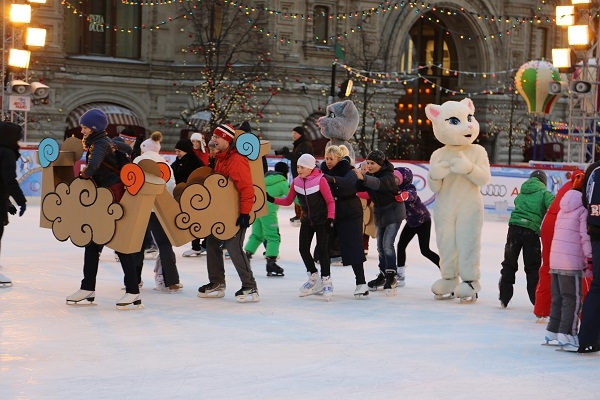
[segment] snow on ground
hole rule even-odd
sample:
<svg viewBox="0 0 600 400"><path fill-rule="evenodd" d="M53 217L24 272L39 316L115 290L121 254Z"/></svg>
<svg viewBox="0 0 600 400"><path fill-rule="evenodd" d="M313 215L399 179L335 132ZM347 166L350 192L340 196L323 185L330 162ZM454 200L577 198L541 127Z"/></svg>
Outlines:
<svg viewBox="0 0 600 400"><path fill-rule="evenodd" d="M354 279L351 267L332 267L334 298L328 303L318 296L298 298L298 289L307 277L297 250L297 228L290 226L291 208L280 208L280 226L283 239L280 264L285 270L286 277L266 277L264 261L257 255L252 261L261 299L259 303L237 304L233 294L241 286L233 265L226 260L227 290L223 299L197 299L196 288L207 282L206 257L182 258L187 245L176 249L183 293L166 294L153 290L153 260L145 260L143 296L144 310L116 311L115 302L122 294L122 271L109 248L102 253L94 306L66 306L65 297L78 289L82 274L83 249L56 240L50 230L39 228L39 207L32 203L22 219L12 217L4 235L0 271L13 279L14 287L0 290L0 378L2 399L306 399L518 399L542 397L546 399L597 399L600 383L595 377L600 359L595 355L579 355L555 351L556 347L542 346L545 324L537 324L526 294L524 273L519 271L514 299L506 310L499 307L497 285L507 227L506 221L485 221L482 245L482 291L476 304L434 300L429 286L440 276L437 268L420 255L416 239L409 246L406 286L394 298L375 291L368 300L353 299ZM368 281L377 275L376 240L372 240L366 267Z"/></svg>

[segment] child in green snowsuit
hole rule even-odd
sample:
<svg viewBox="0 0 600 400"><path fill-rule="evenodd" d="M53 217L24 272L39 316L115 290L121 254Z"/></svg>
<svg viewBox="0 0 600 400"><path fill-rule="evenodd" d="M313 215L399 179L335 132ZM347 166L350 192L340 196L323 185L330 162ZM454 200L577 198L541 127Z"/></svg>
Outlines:
<svg viewBox="0 0 600 400"><path fill-rule="evenodd" d="M283 276L284 270L276 264L281 240L278 225L278 218L277 214L279 206L272 203L267 203L268 211L267 215L256 219L252 225L252 231L244 249L249 257L255 253L260 244L266 242L266 250L265 254L267 262L266 266L267 272L267 276ZM288 172L289 168L286 162L278 162L275 166L273 171L268 171L265 175L266 192L275 198L284 197L289 191Z"/></svg>

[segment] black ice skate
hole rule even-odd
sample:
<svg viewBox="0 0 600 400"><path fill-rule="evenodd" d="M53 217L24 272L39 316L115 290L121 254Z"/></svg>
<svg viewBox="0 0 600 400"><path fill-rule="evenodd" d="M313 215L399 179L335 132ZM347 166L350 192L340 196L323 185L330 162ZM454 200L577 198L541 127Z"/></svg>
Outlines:
<svg viewBox="0 0 600 400"><path fill-rule="evenodd" d="M276 262L277 257L267 257L267 262L266 266L267 276L284 276L284 269L279 266Z"/></svg>
<svg viewBox="0 0 600 400"><path fill-rule="evenodd" d="M398 281L397 280L396 276L397 272L396 270L392 270L391 269L385 271L385 280L384 287L383 287L386 295L389 296L393 296L397 294Z"/></svg>
<svg viewBox="0 0 600 400"><path fill-rule="evenodd" d="M383 287L385 283L385 277L384 273L380 271L378 275L375 279L368 282L368 284L369 290L373 291L377 291L379 289L383 289Z"/></svg>

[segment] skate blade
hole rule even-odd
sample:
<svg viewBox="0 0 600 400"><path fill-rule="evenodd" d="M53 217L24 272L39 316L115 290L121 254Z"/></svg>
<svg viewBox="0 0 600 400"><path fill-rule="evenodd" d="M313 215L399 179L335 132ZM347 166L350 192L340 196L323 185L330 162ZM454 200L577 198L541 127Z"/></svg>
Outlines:
<svg viewBox="0 0 600 400"><path fill-rule="evenodd" d="M269 277L282 277L285 275L282 273L274 273L268 272L267 275Z"/></svg>
<svg viewBox="0 0 600 400"><path fill-rule="evenodd" d="M116 307L119 310L136 310L143 309L144 307L140 300L139 304L135 304L136 302L128 304L117 304Z"/></svg>
<svg viewBox="0 0 600 400"><path fill-rule="evenodd" d="M368 294L370 293L368 292L364 292L366 293L362 293L354 294L355 299L364 300L369 298Z"/></svg>
<svg viewBox="0 0 600 400"><path fill-rule="evenodd" d="M330 302L332 300L332 296L328 295L329 296L324 296L325 301Z"/></svg>
<svg viewBox="0 0 600 400"><path fill-rule="evenodd" d="M377 290L383 289L383 286L377 286L373 287L369 287L369 291L372 292L379 291Z"/></svg>
<svg viewBox="0 0 600 400"><path fill-rule="evenodd" d="M68 300L66 301L66 305L78 306L82 307L89 306L96 306L95 302L94 304L93 301L94 300L89 300L83 299L85 300L76 301Z"/></svg>
<svg viewBox="0 0 600 400"><path fill-rule="evenodd" d="M222 298L226 295L225 294L224 292L219 292L215 294L211 295L212 294L203 294L199 292L197 296L199 298L205 298L209 299Z"/></svg>
<svg viewBox="0 0 600 400"><path fill-rule="evenodd" d="M571 353L580 354L578 353L577 353L578 347L573 346L569 345L562 345L558 344L559 348L558 348L554 351L559 351L564 352Z"/></svg>
<svg viewBox="0 0 600 400"><path fill-rule="evenodd" d="M462 297L459 299L461 304L468 304L477 302L478 296L476 293L475 296L466 296Z"/></svg>
<svg viewBox="0 0 600 400"><path fill-rule="evenodd" d="M397 294L397 289L395 288L391 288L393 289L384 289L385 291L386 296L396 296Z"/></svg>
<svg viewBox="0 0 600 400"><path fill-rule="evenodd" d="M548 317L537 317L537 318L535 322L539 324L547 324L548 320Z"/></svg>
<svg viewBox="0 0 600 400"><path fill-rule="evenodd" d="M546 343L541 343L542 346L545 346L556 347L560 345L556 342L544 342Z"/></svg>
<svg viewBox="0 0 600 400"><path fill-rule="evenodd" d="M236 301L239 303L244 303L259 302L260 300L259 296L257 295L252 295L248 296L242 296L236 297Z"/></svg>
<svg viewBox="0 0 600 400"><path fill-rule="evenodd" d="M449 294L435 294L434 297L435 300L450 300L455 298L454 292Z"/></svg>
<svg viewBox="0 0 600 400"><path fill-rule="evenodd" d="M8 288L13 286L13 283L11 282L2 282L4 283L0 283L0 287L3 288Z"/></svg>

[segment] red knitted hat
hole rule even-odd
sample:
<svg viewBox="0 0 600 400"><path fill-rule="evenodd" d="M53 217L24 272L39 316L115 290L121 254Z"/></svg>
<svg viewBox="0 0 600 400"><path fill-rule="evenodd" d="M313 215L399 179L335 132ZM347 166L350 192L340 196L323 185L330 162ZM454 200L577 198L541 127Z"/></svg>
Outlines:
<svg viewBox="0 0 600 400"><path fill-rule="evenodd" d="M230 143L235 139L235 131L232 125L228 124L221 124L213 131L213 135L218 136L226 140Z"/></svg>

